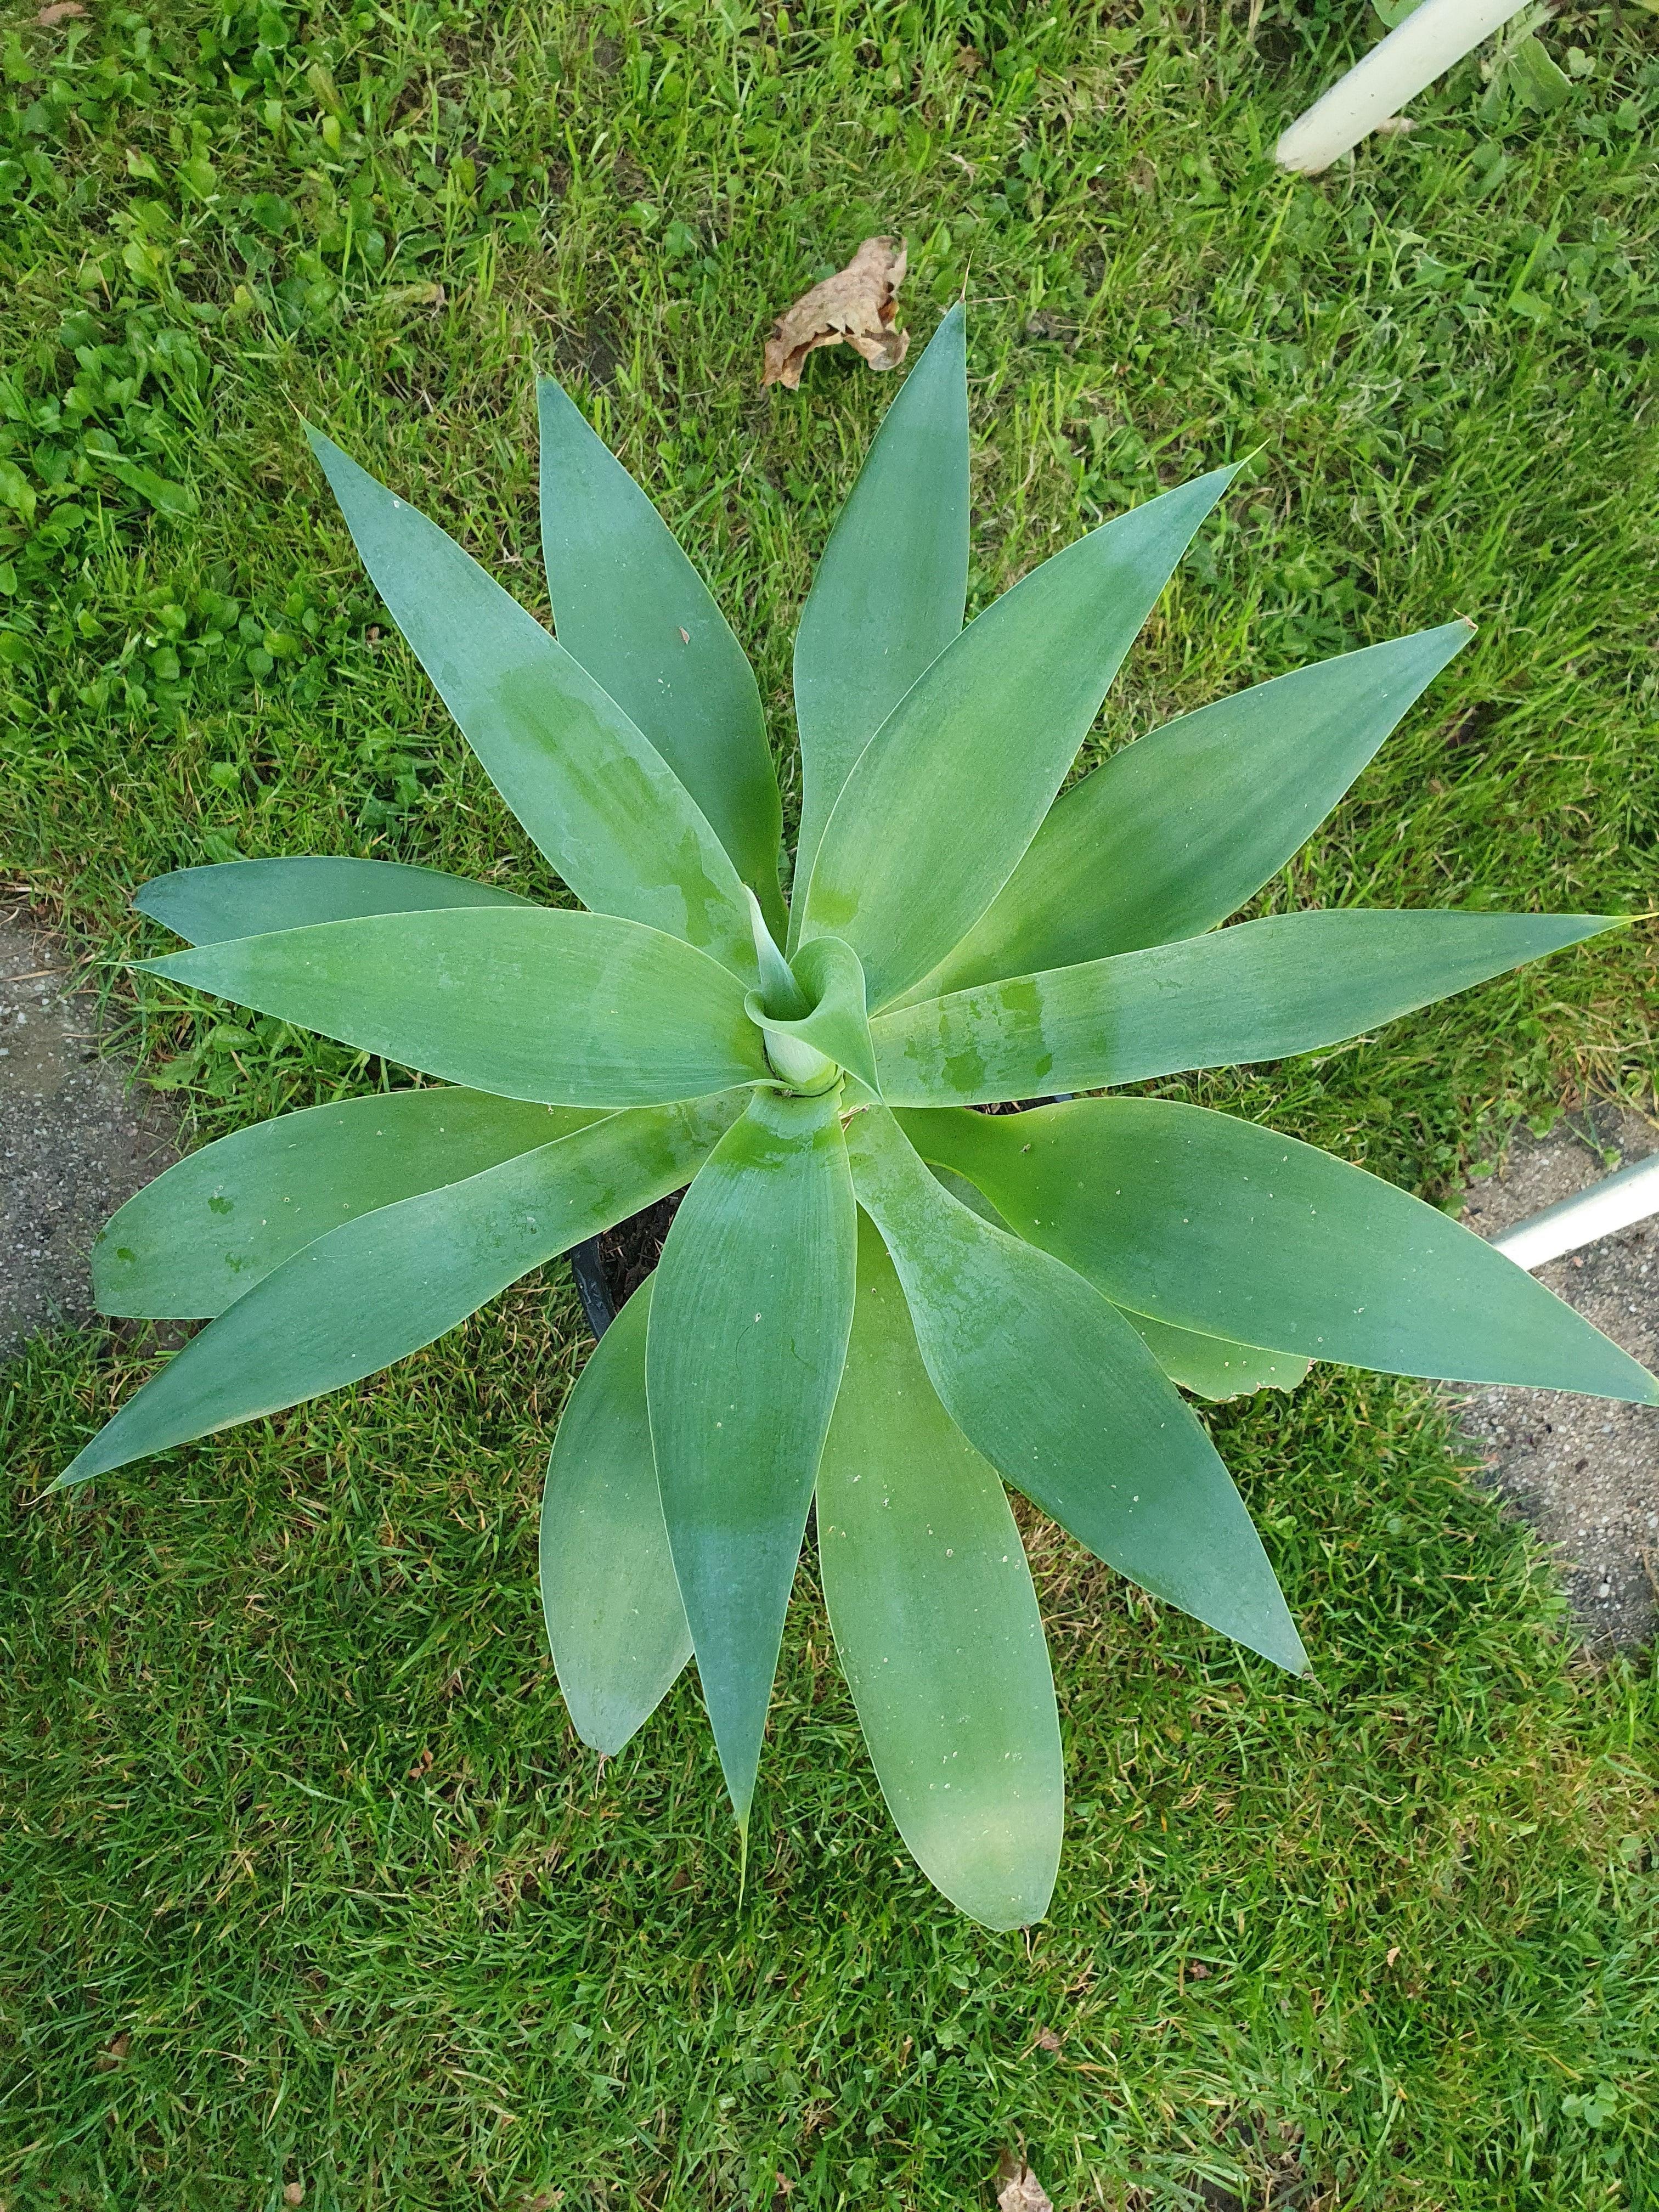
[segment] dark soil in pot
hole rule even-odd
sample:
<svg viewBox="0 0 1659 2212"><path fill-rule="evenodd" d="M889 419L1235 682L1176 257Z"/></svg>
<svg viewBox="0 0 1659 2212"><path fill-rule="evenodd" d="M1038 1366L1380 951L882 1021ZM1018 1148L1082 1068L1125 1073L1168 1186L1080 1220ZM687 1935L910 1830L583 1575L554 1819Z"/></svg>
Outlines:
<svg viewBox="0 0 1659 2212"><path fill-rule="evenodd" d="M598 1339L630 1296L656 1267L672 1223L684 1193L683 1189L665 1198L571 1249L572 1272L588 1324Z"/></svg>

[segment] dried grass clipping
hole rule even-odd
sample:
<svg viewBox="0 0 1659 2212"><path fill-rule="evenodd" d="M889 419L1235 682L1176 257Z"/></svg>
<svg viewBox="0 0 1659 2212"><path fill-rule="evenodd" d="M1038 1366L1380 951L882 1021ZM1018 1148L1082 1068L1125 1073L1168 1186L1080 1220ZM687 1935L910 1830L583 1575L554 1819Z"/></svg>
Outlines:
<svg viewBox="0 0 1659 2212"><path fill-rule="evenodd" d="M908 333L893 330L896 291L907 270L904 241L879 235L865 240L845 269L806 292L777 319L766 345L763 388L776 381L797 390L806 357L817 348L843 342L854 347L873 369L884 372L899 365L908 349Z"/></svg>

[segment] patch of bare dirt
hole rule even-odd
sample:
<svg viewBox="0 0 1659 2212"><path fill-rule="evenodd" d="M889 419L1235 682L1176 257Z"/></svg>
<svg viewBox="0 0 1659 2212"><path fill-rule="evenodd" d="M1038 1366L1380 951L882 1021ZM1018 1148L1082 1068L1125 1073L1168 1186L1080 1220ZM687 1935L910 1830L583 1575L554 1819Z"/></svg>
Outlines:
<svg viewBox="0 0 1659 2212"><path fill-rule="evenodd" d="M1458 1393L1461 1426L1482 1454L1486 1477L1554 1550L1580 1630L1593 1650L1632 1648L1650 1639L1659 1620L1659 1409L1548 1391L1493 1387ZM1629 1109L1602 1104L1560 1125L1543 1139L1518 1133L1501 1172L1469 1188L1463 1217L1467 1224L1488 1237L1602 1179L1612 1152L1628 1165L1659 1148L1659 1130ZM1659 1215L1537 1270L1537 1278L1650 1369L1659 1367Z"/></svg>
<svg viewBox="0 0 1659 2212"><path fill-rule="evenodd" d="M62 946L15 901L0 904L0 1357L8 1356L27 1336L59 1322L84 1322L93 1313L88 1254L94 1236L113 1208L179 1157L177 1121L153 1093L131 1088L129 1071L100 1054L92 1004L70 988L71 964Z"/></svg>

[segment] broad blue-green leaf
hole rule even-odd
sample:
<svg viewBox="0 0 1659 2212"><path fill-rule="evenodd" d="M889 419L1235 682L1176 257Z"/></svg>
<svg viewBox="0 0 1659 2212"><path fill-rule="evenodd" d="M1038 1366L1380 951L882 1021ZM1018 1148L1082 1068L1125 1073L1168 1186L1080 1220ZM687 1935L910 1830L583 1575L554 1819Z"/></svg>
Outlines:
<svg viewBox="0 0 1659 2212"><path fill-rule="evenodd" d="M473 1176L363 1214L307 1244L210 1322L125 1404L58 1479L64 1486L356 1382L434 1341L524 1273L685 1183L730 1121L737 1102L727 1097L608 1116Z"/></svg>
<svg viewBox="0 0 1659 2212"><path fill-rule="evenodd" d="M836 1096L798 1099L761 1089L702 1168L675 1217L657 1273L647 1342L647 1390L661 1499L673 1561L728 1790L745 1832L781 1636L815 1476L844 1360L854 1295L855 1212Z"/></svg>
<svg viewBox="0 0 1659 2212"><path fill-rule="evenodd" d="M1061 1843L1064 1793L1059 1723L1042 1626L1021 1540L1000 1479L947 1416L922 1364L903 1292L878 1231L860 1218L857 1297L847 1362L817 1479L820 1573L836 1646L888 1807L908 1846L931 1881L962 1911L994 1929L1027 1925L1042 1917L1051 1895Z"/></svg>
<svg viewBox="0 0 1659 2212"><path fill-rule="evenodd" d="M1133 1327L1089 1282L1036 1245L999 1231L952 1196L921 1162L887 1109L878 1106L854 1116L847 1137L858 1200L879 1226L904 1288L923 1362L946 1411L977 1449L1065 1528L1133 1581L1295 1672L1306 1659L1250 1518L1206 1435Z"/></svg>
<svg viewBox="0 0 1659 2212"><path fill-rule="evenodd" d="M202 1318L217 1315L301 1247L356 1217L440 1186L464 1180L516 1155L547 1145L595 1118L593 1111L527 1103L450 1085L352 1098L279 1116L206 1145L155 1178L114 1213L93 1246L93 1281L100 1311L127 1316Z"/></svg>
<svg viewBox="0 0 1659 2212"><path fill-rule="evenodd" d="M737 871L714 830L667 762L596 679L436 526L377 483L314 431L310 439L365 564L386 605L507 804L574 893L594 911L621 915L694 943L752 982L754 951Z"/></svg>
<svg viewBox="0 0 1659 2212"><path fill-rule="evenodd" d="M886 1004L937 964L990 903L1036 832L1128 647L1192 537L1234 472L1223 468L1103 526L1041 565L969 624L908 691L858 758L830 813L813 864L800 938L834 934L850 943L865 966L872 1011Z"/></svg>
<svg viewBox="0 0 1659 2212"><path fill-rule="evenodd" d="M1217 1403L1271 1387L1290 1392L1305 1380L1312 1362L1178 1328L1121 1306L1117 1309L1139 1332L1169 1378L1193 1394Z"/></svg>
<svg viewBox="0 0 1659 2212"><path fill-rule="evenodd" d="M555 621L561 642L621 707L673 769L761 900L769 924L781 934L784 920L778 877L781 805L756 679L743 650L700 576L649 500L556 382L538 379L541 536Z"/></svg>
<svg viewBox="0 0 1659 2212"><path fill-rule="evenodd" d="M678 939L614 916L532 908L522 909L462 909L357 919L194 948L137 965L445 1079L509 1097L574 1106L613 1107L694 1097L768 1075L761 1037L744 1010L744 988L727 969Z"/></svg>
<svg viewBox="0 0 1659 2212"><path fill-rule="evenodd" d="M1184 1389L1217 1402L1268 1387L1292 1390L1306 1378L1311 1362L1180 1328L1119 1305L1118 1310L1142 1337L1165 1374ZM932 1150L949 1148L949 1134L943 1147L931 1143L930 1133L936 1123L954 1126L961 1109L948 1109L938 1115L904 1111L896 1117L942 1185L969 1208L1006 1233L1017 1234L1010 1222L978 1187L958 1170L929 1157Z"/></svg>
<svg viewBox="0 0 1659 2212"><path fill-rule="evenodd" d="M1133 1084L1174 1073L1273 1060L1333 1044L1616 925L1610 917L1340 909L1273 916L1178 943L980 986L885 1014L872 1024L883 1097L892 1105L971 1104Z"/></svg>
<svg viewBox="0 0 1659 2212"><path fill-rule="evenodd" d="M794 642L793 686L800 739L803 795L793 881L804 894L824 824L859 754L913 684L963 629L969 553L969 440L964 310L959 302L951 309L889 408L817 568Z"/></svg>
<svg viewBox="0 0 1659 2212"><path fill-rule="evenodd" d="M797 1018L781 1018L769 1012L760 994L750 994L747 1003L750 1018L766 1034L797 1039L842 1067L850 1069L873 1091L877 1084L876 1067L866 1012L865 983L861 966L851 948L835 938L815 939L796 952L793 975L808 1011Z"/></svg>
<svg viewBox="0 0 1659 2212"><path fill-rule="evenodd" d="M970 1178L1022 1236L1045 1247L1119 1304L1182 1328L1226 1334L1304 1357L1422 1376L1567 1389L1659 1403L1659 1382L1524 1271L1433 1206L1319 1150L1231 1116L1165 1100L1112 1099L1067 1103L1003 1120L968 1113L905 1114L902 1125L930 1158Z"/></svg>
<svg viewBox="0 0 1659 2212"><path fill-rule="evenodd" d="M691 1654L691 1641L674 1575L657 1483L646 1395L647 1325L653 1286L649 1278L624 1305L590 1355L567 1402L550 1458L540 1522L540 1584L545 1621L560 1686L580 1740L607 1756L618 1753L665 1696Z"/></svg>
<svg viewBox="0 0 1659 2212"><path fill-rule="evenodd" d="M1229 918L1304 844L1436 674L1474 634L1462 621L1302 668L1181 717L1124 748L1060 797L1009 881L964 939L909 997L938 996L981 982L1060 967L1196 936Z"/></svg>
<svg viewBox="0 0 1659 2212"><path fill-rule="evenodd" d="M195 945L368 915L465 907L522 907L532 903L508 890L434 870L386 861L319 856L254 860L189 868L150 880L134 896L133 906Z"/></svg>

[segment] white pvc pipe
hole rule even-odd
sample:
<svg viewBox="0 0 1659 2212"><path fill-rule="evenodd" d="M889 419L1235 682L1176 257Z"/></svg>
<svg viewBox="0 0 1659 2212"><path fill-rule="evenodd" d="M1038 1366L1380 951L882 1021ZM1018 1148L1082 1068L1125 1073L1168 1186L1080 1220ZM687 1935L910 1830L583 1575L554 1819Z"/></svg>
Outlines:
<svg viewBox="0 0 1659 2212"><path fill-rule="evenodd" d="M1529 1272L1577 1248L1613 1234L1659 1212L1659 1153L1656 1153L1516 1225L1492 1240L1493 1247Z"/></svg>
<svg viewBox="0 0 1659 2212"><path fill-rule="evenodd" d="M1274 155L1280 167L1310 173L1322 170L1372 131L1518 12L1517 0L1423 0L1420 5L1280 136Z"/></svg>

